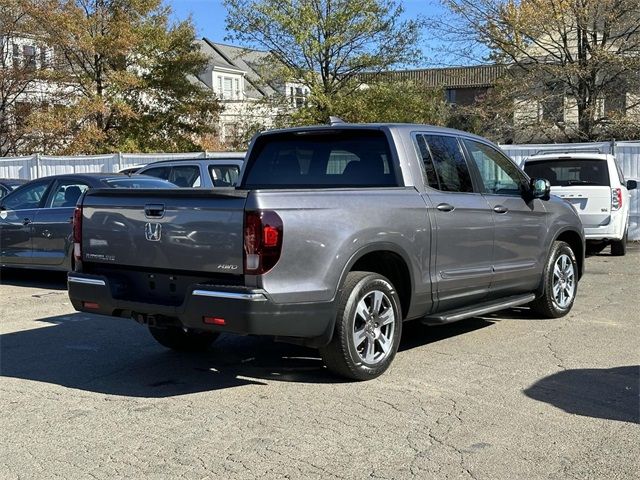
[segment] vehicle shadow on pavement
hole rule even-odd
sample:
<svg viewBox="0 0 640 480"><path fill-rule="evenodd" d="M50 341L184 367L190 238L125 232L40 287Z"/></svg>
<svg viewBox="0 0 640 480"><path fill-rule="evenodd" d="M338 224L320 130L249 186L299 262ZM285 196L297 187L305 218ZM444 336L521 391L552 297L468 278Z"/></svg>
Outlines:
<svg viewBox="0 0 640 480"><path fill-rule="evenodd" d="M346 381L331 374L324 366L316 350L299 346L275 342L268 337L247 337L223 335L215 342L211 351L203 353L184 353L172 352L157 344L145 329L131 320L80 313L38 319L36 328L0 335L0 376L50 383L82 390L113 395L153 398L161 398L248 385L266 385L266 381L321 383L341 383ZM490 323L477 320L433 328L413 322L407 325L401 346L402 351L482 328Z"/></svg>
<svg viewBox="0 0 640 480"><path fill-rule="evenodd" d="M568 413L584 416L625 422L640 423L640 401L639 396L640 374L640 366L634 365L605 369L574 369L562 371L541 379L523 392L532 399L550 404Z"/></svg>
<svg viewBox="0 0 640 480"><path fill-rule="evenodd" d="M340 381L328 374L315 350L286 344L275 343L269 338L222 335L210 352L198 353L173 352L157 344L146 330L132 320L79 313L36 320L42 327L0 335L0 375L61 385L66 387L107 394L140 397L166 397L252 384L264 386L266 379L319 383Z"/></svg>
<svg viewBox="0 0 640 480"><path fill-rule="evenodd" d="M0 271L0 285L9 285L23 287L39 288L53 290L67 290L67 272L34 270L28 269L12 269L2 268Z"/></svg>
<svg viewBox="0 0 640 480"><path fill-rule="evenodd" d="M479 329L488 327L494 324L494 322L476 317L448 324L433 326L427 326L418 321L404 323L401 342L399 347L399 351L404 351L419 347L445 339L472 332Z"/></svg>

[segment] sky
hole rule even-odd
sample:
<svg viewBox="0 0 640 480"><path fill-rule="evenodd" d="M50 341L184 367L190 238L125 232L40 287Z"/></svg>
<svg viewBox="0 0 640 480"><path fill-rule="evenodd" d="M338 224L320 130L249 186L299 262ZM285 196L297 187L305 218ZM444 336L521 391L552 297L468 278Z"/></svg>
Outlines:
<svg viewBox="0 0 640 480"><path fill-rule="evenodd" d="M184 19L191 15L199 37L206 37L213 41L224 42L226 37L225 24L226 10L221 0L165 0L165 2L172 7L175 19ZM440 5L438 0L400 0L405 10L404 14L408 19L420 15L431 17L437 17L443 13L443 9ZM426 46L430 40L426 32L423 41L425 45L425 54L428 54ZM452 59L451 61L442 63L455 63Z"/></svg>

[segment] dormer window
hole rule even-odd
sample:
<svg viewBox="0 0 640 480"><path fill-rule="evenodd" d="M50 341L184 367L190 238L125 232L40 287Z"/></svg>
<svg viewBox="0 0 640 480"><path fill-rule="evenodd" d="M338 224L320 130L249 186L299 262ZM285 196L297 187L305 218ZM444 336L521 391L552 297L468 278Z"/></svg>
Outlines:
<svg viewBox="0 0 640 480"><path fill-rule="evenodd" d="M242 97L242 93L240 85L240 79L229 76L218 76L218 93L221 99L226 100L240 100Z"/></svg>

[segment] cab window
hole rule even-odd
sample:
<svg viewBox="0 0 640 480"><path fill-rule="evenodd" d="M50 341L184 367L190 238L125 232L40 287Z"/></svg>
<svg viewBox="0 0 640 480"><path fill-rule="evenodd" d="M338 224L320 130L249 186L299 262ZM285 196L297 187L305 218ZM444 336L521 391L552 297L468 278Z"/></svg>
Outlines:
<svg viewBox="0 0 640 480"><path fill-rule="evenodd" d="M468 139L464 139L463 141L466 148L479 173L482 183L483 193L498 195L505 195L520 196L524 185L526 182L526 176L508 158L497 150L486 144Z"/></svg>

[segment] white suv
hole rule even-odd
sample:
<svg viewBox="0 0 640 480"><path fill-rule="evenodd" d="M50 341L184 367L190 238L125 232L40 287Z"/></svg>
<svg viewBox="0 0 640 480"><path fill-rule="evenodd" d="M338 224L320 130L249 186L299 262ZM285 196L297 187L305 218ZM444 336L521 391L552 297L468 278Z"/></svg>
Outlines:
<svg viewBox="0 0 640 480"><path fill-rule="evenodd" d="M571 203L578 213L582 221L589 250L597 253L610 244L612 255L620 256L625 255L629 222L630 190L637 188L637 182L633 180L625 181L622 172L613 155L600 153L578 152L547 152L543 151L526 159L524 165L525 172L532 178L545 178L551 183L551 192Z"/></svg>

